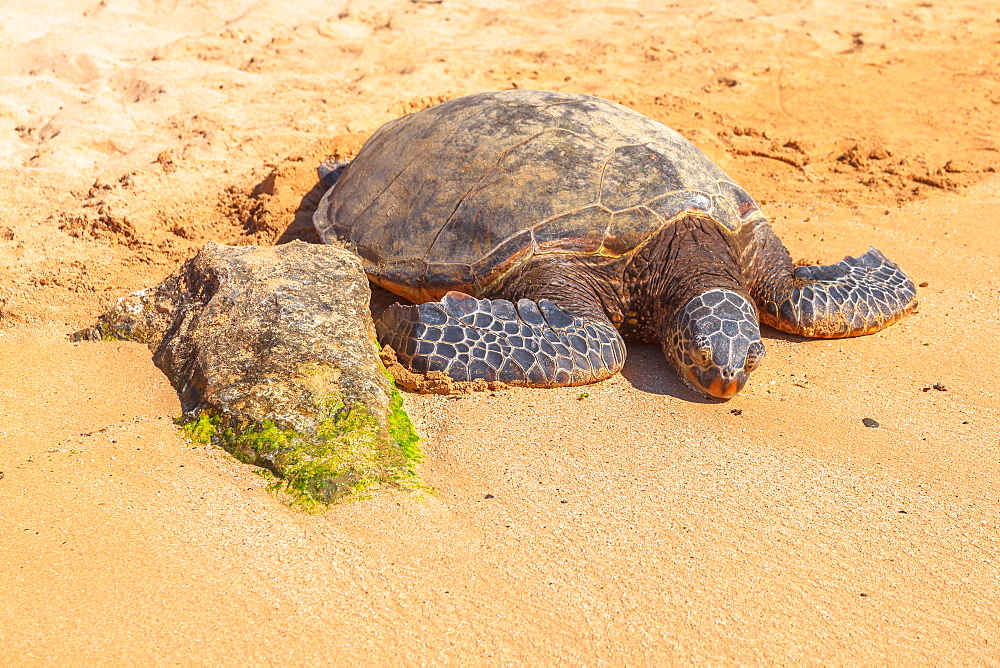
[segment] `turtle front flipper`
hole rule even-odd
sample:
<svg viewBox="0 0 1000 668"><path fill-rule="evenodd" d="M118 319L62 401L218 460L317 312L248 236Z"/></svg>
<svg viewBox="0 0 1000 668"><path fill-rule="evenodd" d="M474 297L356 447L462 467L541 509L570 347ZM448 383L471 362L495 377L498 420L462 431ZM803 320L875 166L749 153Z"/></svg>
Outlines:
<svg viewBox="0 0 1000 668"><path fill-rule="evenodd" d="M901 268L873 247L859 257L847 257L836 264L795 267L784 276L772 276L772 281L762 286L756 294L761 317L765 323L785 332L820 338L836 338L858 336L873 333L893 324L917 306L915 285Z"/></svg>
<svg viewBox="0 0 1000 668"><path fill-rule="evenodd" d="M548 387L588 384L610 377L623 367L626 356L625 345L611 322L592 317L584 318L568 312L549 300L519 300L516 305L506 300L482 300L457 292L448 292L441 301L412 306L392 305L375 324L380 344L392 346L400 362L415 372L442 371L455 381L487 380L527 386Z"/></svg>

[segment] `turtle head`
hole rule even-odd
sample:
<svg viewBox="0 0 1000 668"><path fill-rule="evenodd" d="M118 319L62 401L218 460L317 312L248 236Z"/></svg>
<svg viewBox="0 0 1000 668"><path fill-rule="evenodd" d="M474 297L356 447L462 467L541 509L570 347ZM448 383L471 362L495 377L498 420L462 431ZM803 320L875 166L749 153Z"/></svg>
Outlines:
<svg viewBox="0 0 1000 668"><path fill-rule="evenodd" d="M713 289L698 294L688 301L677 314L672 335L663 339L664 352L686 382L701 393L711 396L726 399L733 397L742 389L750 372L756 368L764 357L765 350L761 340L757 314L752 302L738 292L724 289Z"/></svg>

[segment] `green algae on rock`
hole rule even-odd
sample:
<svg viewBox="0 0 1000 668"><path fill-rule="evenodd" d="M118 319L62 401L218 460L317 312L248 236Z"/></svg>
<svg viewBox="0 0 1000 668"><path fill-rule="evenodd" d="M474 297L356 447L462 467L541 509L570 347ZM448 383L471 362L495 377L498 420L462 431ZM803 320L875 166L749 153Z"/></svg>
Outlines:
<svg viewBox="0 0 1000 668"><path fill-rule="evenodd" d="M275 247L231 247L211 242L158 286L127 295L92 327L73 335L77 339L120 338L148 343L158 367L163 370L180 396L186 433L194 440L216 443L244 462L267 468L279 477L274 486L289 492L300 506L325 504L383 483L419 487L414 465L420 458L417 436L402 406L402 398L380 364L369 307L370 289L357 257L340 249L297 242Z"/></svg>

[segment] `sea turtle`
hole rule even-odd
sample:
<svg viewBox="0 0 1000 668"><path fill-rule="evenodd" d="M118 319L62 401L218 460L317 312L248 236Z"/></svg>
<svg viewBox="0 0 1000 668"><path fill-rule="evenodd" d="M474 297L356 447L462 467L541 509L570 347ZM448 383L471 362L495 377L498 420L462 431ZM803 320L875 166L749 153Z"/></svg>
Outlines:
<svg viewBox="0 0 1000 668"><path fill-rule="evenodd" d="M371 281L419 305L392 305L376 323L379 342L393 347L402 363L417 372L442 371L459 382L478 379L541 387L588 384L611 376L624 367L627 340L658 343L685 382L700 392L725 399L736 395L764 356L758 321L790 333L828 338L870 334L892 324L916 306L916 289L903 271L875 248L832 265L797 267L751 197L691 143L670 128L616 103L585 95L523 90L470 94L391 121L374 133L324 196L313 220L323 241L345 243L361 257Z"/></svg>

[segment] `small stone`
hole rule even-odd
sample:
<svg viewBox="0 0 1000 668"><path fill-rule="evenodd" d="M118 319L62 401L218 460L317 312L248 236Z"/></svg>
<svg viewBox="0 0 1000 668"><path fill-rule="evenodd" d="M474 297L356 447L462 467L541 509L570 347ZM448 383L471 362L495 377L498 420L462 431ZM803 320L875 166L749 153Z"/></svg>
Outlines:
<svg viewBox="0 0 1000 668"><path fill-rule="evenodd" d="M947 391L947 387L943 384L939 382L932 385L933 389L944 392L945 391Z"/></svg>
<svg viewBox="0 0 1000 668"><path fill-rule="evenodd" d="M924 288L928 287L929 285L929 283L925 281L919 284L919 287Z"/></svg>
<svg viewBox="0 0 1000 668"><path fill-rule="evenodd" d="M731 409L730 413L736 416L742 415L742 409Z"/></svg>
<svg viewBox="0 0 1000 668"><path fill-rule="evenodd" d="M484 499L491 499L495 498L493 494L488 493L484 495Z"/></svg>
<svg viewBox="0 0 1000 668"><path fill-rule="evenodd" d="M875 428L879 427L879 423L875 420L869 417L867 417L862 419L864 426L871 428Z"/></svg>

